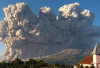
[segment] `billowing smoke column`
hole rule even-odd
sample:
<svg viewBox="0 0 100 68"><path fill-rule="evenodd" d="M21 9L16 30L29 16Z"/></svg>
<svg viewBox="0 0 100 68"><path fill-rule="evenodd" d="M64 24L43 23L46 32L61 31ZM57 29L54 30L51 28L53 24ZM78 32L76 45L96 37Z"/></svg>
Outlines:
<svg viewBox="0 0 100 68"><path fill-rule="evenodd" d="M53 12L49 7L45 7L41 8L39 12L39 16L37 16L33 13L27 3L18 3L15 5L8 5L8 8L5 8L3 9L6 17L5 16L4 21L1 21L0 24L0 41L5 44L6 48L4 56L4 60L12 60L17 57L18 57L21 59L26 59L33 58L42 57L55 54L65 49L72 48L80 49L84 48L88 48L92 46L89 45L93 45L97 40L100 35L99 27L93 26L92 23L94 18L94 14L88 10L84 10L82 13L81 10L79 3L77 3L65 5L59 9L60 14L58 15L60 16L56 16Z"/></svg>

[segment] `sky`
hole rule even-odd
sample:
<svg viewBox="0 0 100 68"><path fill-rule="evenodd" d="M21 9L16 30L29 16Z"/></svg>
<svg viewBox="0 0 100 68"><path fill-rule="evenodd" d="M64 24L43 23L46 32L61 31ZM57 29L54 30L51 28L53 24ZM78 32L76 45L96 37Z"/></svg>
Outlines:
<svg viewBox="0 0 100 68"><path fill-rule="evenodd" d="M22 2L28 3L31 8L31 9L35 15L36 14L38 17L38 12L40 8L46 6L51 7L52 11L57 15L59 14L58 9L64 5L73 3L77 2L80 3L81 7L82 8L84 8L81 10L87 9L95 13L95 15L94 24L92 25L95 25L100 26L100 22L99 24L100 20L100 0L0 0L0 21L4 19L5 16L3 10L2 11L3 8L8 6L10 4L14 4ZM4 44L0 43L0 56L2 56L4 52L5 48Z"/></svg>

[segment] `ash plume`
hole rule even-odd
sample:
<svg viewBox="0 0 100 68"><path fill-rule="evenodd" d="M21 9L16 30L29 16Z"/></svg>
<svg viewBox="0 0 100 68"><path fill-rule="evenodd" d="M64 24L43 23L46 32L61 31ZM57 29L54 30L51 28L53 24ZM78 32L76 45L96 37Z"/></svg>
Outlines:
<svg viewBox="0 0 100 68"><path fill-rule="evenodd" d="M92 23L94 19L94 13L89 11L90 10L84 10L83 13L78 2L76 3L65 5L59 9L60 14L57 16L54 14L51 8L45 6L45 7L40 8L39 15L40 16L36 16L31 10L27 3L18 3L14 5L8 5L8 7L7 8L3 8L5 15L5 16L4 20L0 22L0 41L5 44L6 48L3 61L4 60L8 61L10 60L14 60L14 58L18 57L21 59L25 59L42 57L52 55L57 53L65 49L71 48L76 49L91 48L91 44L92 45L97 41L100 36L100 30L99 32L100 27L99 27L92 25Z"/></svg>

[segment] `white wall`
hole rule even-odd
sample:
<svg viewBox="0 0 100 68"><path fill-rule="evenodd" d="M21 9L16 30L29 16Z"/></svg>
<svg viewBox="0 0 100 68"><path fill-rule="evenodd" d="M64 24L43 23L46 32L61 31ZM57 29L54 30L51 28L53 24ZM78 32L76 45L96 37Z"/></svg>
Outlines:
<svg viewBox="0 0 100 68"><path fill-rule="evenodd" d="M91 67L91 64L82 64L84 68L85 68L85 66ZM74 65L74 68L80 68L76 65ZM80 63L80 65L81 65L81 64Z"/></svg>
<svg viewBox="0 0 100 68"><path fill-rule="evenodd" d="M83 64L84 68L85 68L85 66L91 67L91 64Z"/></svg>
<svg viewBox="0 0 100 68"><path fill-rule="evenodd" d="M93 55L93 63L96 68L98 68L96 67L100 68L100 56L98 55Z"/></svg>
<svg viewBox="0 0 100 68"><path fill-rule="evenodd" d="M74 68L78 68L75 64L74 67Z"/></svg>

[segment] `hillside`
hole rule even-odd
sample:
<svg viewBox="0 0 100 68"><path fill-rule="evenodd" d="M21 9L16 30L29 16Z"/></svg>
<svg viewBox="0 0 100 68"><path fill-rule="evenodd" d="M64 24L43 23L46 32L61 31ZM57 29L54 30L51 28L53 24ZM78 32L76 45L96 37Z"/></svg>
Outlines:
<svg viewBox="0 0 100 68"><path fill-rule="evenodd" d="M87 56L89 56L91 54L91 50L85 49L68 49L64 50L60 52L59 53L52 56L50 56L42 59L46 62L49 63L65 64L69 65L78 63L78 62Z"/></svg>

